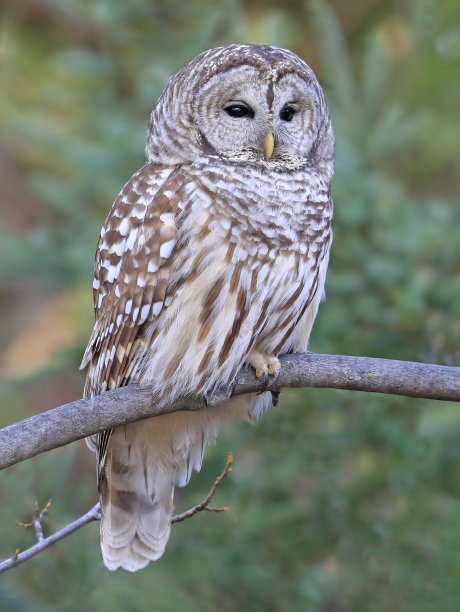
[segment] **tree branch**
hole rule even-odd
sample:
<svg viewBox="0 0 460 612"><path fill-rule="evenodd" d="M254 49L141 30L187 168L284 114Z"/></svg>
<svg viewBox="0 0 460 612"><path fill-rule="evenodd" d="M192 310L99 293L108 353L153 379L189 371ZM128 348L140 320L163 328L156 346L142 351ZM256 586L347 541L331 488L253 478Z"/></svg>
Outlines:
<svg viewBox="0 0 460 612"><path fill-rule="evenodd" d="M18 523L19 526L26 528L34 528L38 541L35 545L22 552L17 551L12 557L0 563L0 574L16 566L33 557L61 539L67 536L93 520L100 520L101 516L100 511L100 502L94 506L85 514L73 522L46 538L44 538L41 523L44 517L48 512L51 502L48 502L44 509L40 512L37 501L35 504L35 509L31 523L26 524ZM202 502L185 512L172 517L171 524L183 521L202 511L217 512L223 512L229 509L227 507L219 508L209 506L210 503L221 483L232 470L233 456L229 451L226 465L221 475L217 477L209 493Z"/></svg>
<svg viewBox="0 0 460 612"><path fill-rule="evenodd" d="M233 455L230 451L228 454L227 461L225 468L221 475L217 477L207 497L199 504L181 514L172 517L171 524L182 521L193 516L193 515L204 510L211 512L223 512L228 510L228 507L218 508L208 506L222 482L232 470L233 459Z"/></svg>
<svg viewBox="0 0 460 612"><path fill-rule="evenodd" d="M65 537L91 521L100 519L100 504L98 503L85 514L73 522L67 525L62 529L48 537L40 540L33 546L22 552L16 551L14 556L0 563L0 574L13 567L14 567L38 554L59 540Z"/></svg>
<svg viewBox="0 0 460 612"><path fill-rule="evenodd" d="M155 416L182 410L206 410L206 404L202 397L180 398L171 405L160 408L151 405L152 390L145 386L132 385L103 393L91 399L82 399L56 408L9 426L0 431L0 470L46 451L109 428ZM460 368L419 363L361 357L329 355L307 353L283 356L280 360L282 368L279 378L272 389L277 391L282 387L320 387L384 393L431 399L460 401ZM251 370L245 369L237 375L233 395L258 392L260 388L260 382ZM213 406L228 398L228 394L217 393L211 397Z"/></svg>

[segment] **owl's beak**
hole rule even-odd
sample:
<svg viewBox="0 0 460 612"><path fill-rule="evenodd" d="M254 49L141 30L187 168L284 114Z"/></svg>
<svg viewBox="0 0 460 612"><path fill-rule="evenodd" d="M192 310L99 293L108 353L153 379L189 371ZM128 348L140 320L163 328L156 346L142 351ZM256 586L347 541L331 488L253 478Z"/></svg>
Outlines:
<svg viewBox="0 0 460 612"><path fill-rule="evenodd" d="M274 146L274 137L273 132L269 131L264 140L264 153L266 160L270 160L273 154Z"/></svg>

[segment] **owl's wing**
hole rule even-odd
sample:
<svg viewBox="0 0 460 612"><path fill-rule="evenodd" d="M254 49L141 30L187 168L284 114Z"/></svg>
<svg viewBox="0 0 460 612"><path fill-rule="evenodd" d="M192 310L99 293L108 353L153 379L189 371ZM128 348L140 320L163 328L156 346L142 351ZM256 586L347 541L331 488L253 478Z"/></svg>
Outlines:
<svg viewBox="0 0 460 612"><path fill-rule="evenodd" d="M173 296L166 296L166 291L170 267L177 236L175 219L183 194L184 176L179 168L173 169L151 164L147 164L130 179L115 201L103 228L97 249L94 272L93 292L96 322L82 361L81 368L89 365L85 388L85 397L94 396L106 390L125 385L131 382L131 365L136 339L140 326L158 316L164 307L166 298L170 301ZM107 431L92 437L89 445L98 449L100 467L104 465L107 447L111 432Z"/></svg>

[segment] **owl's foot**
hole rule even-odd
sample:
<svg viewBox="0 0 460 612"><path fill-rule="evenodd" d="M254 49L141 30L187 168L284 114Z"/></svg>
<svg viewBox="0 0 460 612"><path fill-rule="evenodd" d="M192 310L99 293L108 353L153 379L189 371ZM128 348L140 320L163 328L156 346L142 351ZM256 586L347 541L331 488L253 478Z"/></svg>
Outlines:
<svg viewBox="0 0 460 612"><path fill-rule="evenodd" d="M278 379L281 368L280 361L274 355L267 353L263 353L257 350L252 350L249 356L249 362L255 371L256 377L262 380L262 384L260 393L262 393L270 388L276 381Z"/></svg>

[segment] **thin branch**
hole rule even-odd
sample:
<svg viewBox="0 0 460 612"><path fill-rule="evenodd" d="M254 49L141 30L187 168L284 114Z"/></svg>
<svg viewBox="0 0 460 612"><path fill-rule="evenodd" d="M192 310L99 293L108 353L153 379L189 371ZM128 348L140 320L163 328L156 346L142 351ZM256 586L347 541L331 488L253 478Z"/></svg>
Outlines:
<svg viewBox="0 0 460 612"><path fill-rule="evenodd" d="M0 564L0 574L11 568L16 566L33 557L59 540L65 537L91 521L100 519L100 504L98 503L85 514L73 522L67 525L62 529L48 537L43 539L33 546L22 552L16 551L15 555L1 563Z"/></svg>
<svg viewBox="0 0 460 612"><path fill-rule="evenodd" d="M180 522L188 518L201 511L218 512L223 512L228 510L228 507L221 508L211 507L209 505L215 493L225 477L232 471L233 457L232 453L228 452L227 463L224 470L221 475L217 477L207 497L199 504L181 514L172 517L171 522L172 523Z"/></svg>
<svg viewBox="0 0 460 612"><path fill-rule="evenodd" d="M27 529L34 527L36 532L38 543L22 552L18 549L12 557L0 563L0 574L16 566L33 557L53 544L79 529L88 523L101 518L101 508L99 502L94 506L85 514L73 522L46 538L44 538L41 523L51 504L48 502L44 509L40 512L37 501L35 504L35 509L31 523L26 524L18 523L18 525ZM228 507L218 508L209 506L210 503L221 483L232 470L233 456L229 451L226 465L221 475L217 477L210 491L204 500L199 504L183 513L173 516L171 520L171 524L183 521L202 511L217 512L223 512L228 510ZM36 525L37 521L39 525L38 531Z"/></svg>
<svg viewBox="0 0 460 612"><path fill-rule="evenodd" d="M180 398L170 405L161 407L152 404L152 390L145 386L131 385L103 393L93 398L76 401L35 416L0 430L0 469L4 468L44 452L109 428L152 417L181 410L206 410L206 404L202 396ZM460 368L418 363L360 357L329 355L306 353L281 357L282 370L273 390L278 390L282 387L323 387L384 393L441 400L460 401ZM251 370L245 369L237 375L233 395L258 392L260 388L260 382ZM213 407L230 396L221 390L211 397Z"/></svg>
<svg viewBox="0 0 460 612"><path fill-rule="evenodd" d="M51 505L51 501L48 501L44 508L40 511L37 499L35 502L35 507L31 523L23 524L25 523L18 522L17 525L22 528L29 529L33 528L35 532L38 542L40 542L44 540L43 530L42 525L43 517L47 514L49 509Z"/></svg>

